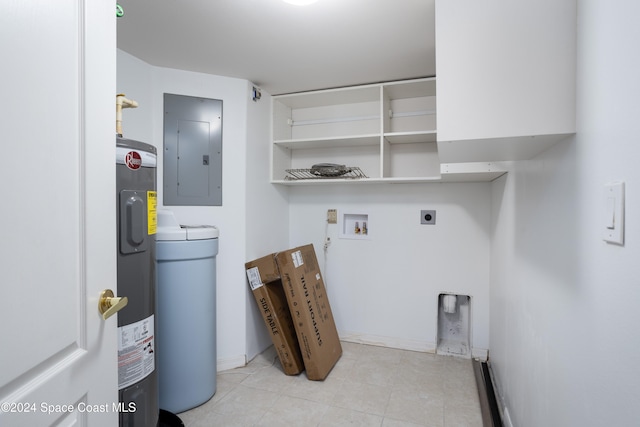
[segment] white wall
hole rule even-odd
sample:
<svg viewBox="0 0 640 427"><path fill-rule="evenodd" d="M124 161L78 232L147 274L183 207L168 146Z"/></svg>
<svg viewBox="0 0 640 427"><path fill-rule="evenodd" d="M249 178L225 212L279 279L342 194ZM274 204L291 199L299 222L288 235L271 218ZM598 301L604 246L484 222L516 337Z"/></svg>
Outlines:
<svg viewBox="0 0 640 427"><path fill-rule="evenodd" d="M507 424L520 427L545 425L572 426L635 425L639 422L636 406L640 398L640 340L636 331L640 320L640 281L639 218L640 150L636 142L640 127L640 85L636 76L640 66L640 54L636 46L640 33L635 17L640 16L640 3L625 1L585 0L578 3L577 135L532 160L514 165L514 171L492 184L491 334L490 339L490 358L499 390L506 406ZM626 241L623 247L602 242L603 185L618 180L626 182Z"/></svg>
<svg viewBox="0 0 640 427"><path fill-rule="evenodd" d="M137 101L139 105L137 108L131 108L123 109L123 120L122 127L124 137L145 142L152 144L158 148L162 148L162 138L159 142L153 140L153 128L151 124L153 120L154 105L152 101L153 88L151 75L153 67L133 56L118 49L117 54L117 93L125 94L127 98Z"/></svg>
<svg viewBox="0 0 640 427"><path fill-rule="evenodd" d="M358 184L293 187L290 194L290 246L313 243L322 269L339 335L344 339L423 351L434 351L436 347L438 295L442 292L470 295L472 299L472 347L483 357L489 344L488 324L489 318L489 273L490 183L459 184L419 184L381 185ZM326 215L329 208L337 209L338 213L369 214L370 240L339 239L338 225L326 225ZM437 213L436 225L420 225L420 209L435 209ZM325 258L323 249L325 233L332 239Z"/></svg>
<svg viewBox="0 0 640 427"><path fill-rule="evenodd" d="M245 359L264 349L266 330L247 314L256 303L251 302L243 264L262 249L281 239L286 247L286 226L272 227L271 216L259 216L256 210L256 201L270 196L264 176L268 176L268 163L264 161L265 155L257 163L250 153L268 151L268 122L270 115L268 100L254 105L249 98L250 84L244 80L151 66L119 49L117 83L118 91L139 102L140 108L124 110L123 132L125 137L150 143L158 147L158 176L159 208L162 208L163 168L163 93L169 93L223 100L223 206L169 206L181 224L212 224L220 229L219 252L217 259L217 345L218 369L226 369L244 364ZM286 211L286 202L276 201L270 212ZM247 336L257 337L252 348L248 351ZM262 192L256 197L256 188L262 188ZM262 233L254 232L261 229Z"/></svg>
<svg viewBox="0 0 640 427"><path fill-rule="evenodd" d="M274 252L280 251L288 248L288 195L285 187L270 185L269 161L271 142L271 96L263 91L261 99L256 102L249 101L248 110L247 144L246 159L247 163L246 212L246 262ZM247 292L247 327L246 338L247 358L251 359L272 344L260 312L251 292ZM253 86L249 83L249 89Z"/></svg>

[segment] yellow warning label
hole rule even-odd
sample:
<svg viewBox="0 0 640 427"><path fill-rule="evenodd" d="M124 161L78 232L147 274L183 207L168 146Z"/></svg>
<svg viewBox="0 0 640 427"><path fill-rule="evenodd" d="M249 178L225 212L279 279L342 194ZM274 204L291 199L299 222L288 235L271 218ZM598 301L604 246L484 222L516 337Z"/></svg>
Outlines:
<svg viewBox="0 0 640 427"><path fill-rule="evenodd" d="M147 206L148 222L147 220L148 226L148 235L152 235L156 234L157 226L157 191L147 191Z"/></svg>

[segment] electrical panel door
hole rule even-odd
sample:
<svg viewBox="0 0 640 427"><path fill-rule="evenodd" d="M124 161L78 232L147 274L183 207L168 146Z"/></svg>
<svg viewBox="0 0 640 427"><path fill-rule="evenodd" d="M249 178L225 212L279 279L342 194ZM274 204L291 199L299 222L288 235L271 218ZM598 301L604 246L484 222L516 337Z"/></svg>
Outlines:
<svg viewBox="0 0 640 427"><path fill-rule="evenodd" d="M164 94L164 172L163 177L164 205L211 206L222 206L222 100L211 99L170 94Z"/></svg>

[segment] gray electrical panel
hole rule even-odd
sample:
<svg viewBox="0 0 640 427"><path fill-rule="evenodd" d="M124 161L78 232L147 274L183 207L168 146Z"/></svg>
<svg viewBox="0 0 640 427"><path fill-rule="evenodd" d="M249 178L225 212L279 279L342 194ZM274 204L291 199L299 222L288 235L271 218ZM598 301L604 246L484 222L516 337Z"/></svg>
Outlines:
<svg viewBox="0 0 640 427"><path fill-rule="evenodd" d="M167 206L222 206L222 101L218 100L164 93L164 144L163 203Z"/></svg>

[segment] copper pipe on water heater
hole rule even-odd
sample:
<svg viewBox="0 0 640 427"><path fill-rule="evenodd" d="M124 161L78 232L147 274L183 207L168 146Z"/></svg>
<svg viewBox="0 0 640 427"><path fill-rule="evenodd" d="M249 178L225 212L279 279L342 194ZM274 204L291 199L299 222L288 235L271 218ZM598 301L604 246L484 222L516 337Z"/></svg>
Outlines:
<svg viewBox="0 0 640 427"><path fill-rule="evenodd" d="M138 104L136 101L125 98L125 94L116 94L116 134L122 138L122 108L137 108Z"/></svg>

